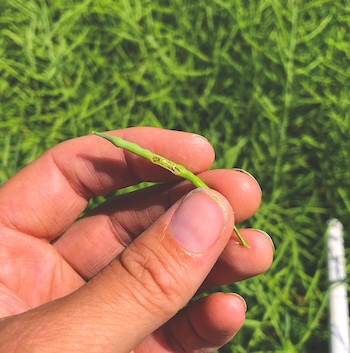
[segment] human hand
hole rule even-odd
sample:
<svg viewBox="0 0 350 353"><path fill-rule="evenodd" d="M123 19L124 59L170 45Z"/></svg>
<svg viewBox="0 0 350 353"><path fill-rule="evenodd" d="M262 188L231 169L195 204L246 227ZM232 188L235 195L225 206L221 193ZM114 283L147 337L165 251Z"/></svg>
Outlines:
<svg viewBox="0 0 350 353"><path fill-rule="evenodd" d="M239 246L232 231L234 222L240 222L250 217L260 206L261 192L255 180L245 173L233 170L207 170L213 162L214 154L208 142L197 135L151 128L131 128L113 133L182 164L197 174L216 191L198 189L191 192L192 185L184 181L175 183L176 178L166 171L136 156L117 148L95 136L87 136L67 141L52 148L13 177L0 188L0 318L0 352L127 352L143 353L196 352L212 352L230 340L244 323L245 304L239 296L216 293L201 299L190 306L185 305L194 295L212 287L245 279L265 271L271 264L273 253L270 238L260 231L248 229L240 231L251 248ZM169 182L111 199L77 221L92 196L103 195L144 180Z"/></svg>

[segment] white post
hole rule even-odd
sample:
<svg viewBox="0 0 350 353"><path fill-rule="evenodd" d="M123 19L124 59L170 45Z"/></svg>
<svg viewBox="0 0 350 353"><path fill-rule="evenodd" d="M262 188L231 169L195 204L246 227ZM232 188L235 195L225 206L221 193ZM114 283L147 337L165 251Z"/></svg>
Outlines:
<svg viewBox="0 0 350 353"><path fill-rule="evenodd" d="M343 234L343 225L336 219L331 219L328 224L327 234L328 260L328 272L330 284L330 296L329 300L330 316L330 349L331 353L349 353L349 313L347 295L347 288L345 283L346 275Z"/></svg>

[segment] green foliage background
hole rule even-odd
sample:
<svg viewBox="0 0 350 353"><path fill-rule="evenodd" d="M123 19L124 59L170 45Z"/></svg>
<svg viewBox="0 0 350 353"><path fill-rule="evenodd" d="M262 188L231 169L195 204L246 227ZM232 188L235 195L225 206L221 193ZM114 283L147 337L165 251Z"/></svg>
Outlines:
<svg viewBox="0 0 350 353"><path fill-rule="evenodd" d="M327 219L337 217L344 225L347 245L349 245L350 213L350 133L350 0L260 0L175 0L171 1L157 0L0 0L0 179L1 183L49 147L63 140L90 133L93 129L104 130L146 125L196 132L207 136L217 151L216 167L230 168L235 166L247 169L260 181L264 194L263 205L257 215L246 225L263 228L273 237L277 248L274 265L267 274L221 290L240 291L247 299L249 310L245 327L231 343L222 348L219 352L326 352L328 348L325 230Z"/></svg>

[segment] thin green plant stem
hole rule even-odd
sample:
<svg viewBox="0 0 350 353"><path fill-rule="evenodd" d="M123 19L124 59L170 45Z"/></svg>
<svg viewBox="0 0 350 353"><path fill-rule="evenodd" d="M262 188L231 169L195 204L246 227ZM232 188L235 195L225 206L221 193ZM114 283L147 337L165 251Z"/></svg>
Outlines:
<svg viewBox="0 0 350 353"><path fill-rule="evenodd" d="M205 183L197 176L193 173L180 164L174 162L166 158L141 147L138 144L127 141L119 137L109 135L94 131L92 133L109 141L117 147L122 148L144 158L148 160L154 164L159 166L171 172L175 175L179 177L183 178L191 182L195 187L200 188L209 189L209 186ZM235 225L234 226L234 230L242 246L249 247L247 243L244 239Z"/></svg>

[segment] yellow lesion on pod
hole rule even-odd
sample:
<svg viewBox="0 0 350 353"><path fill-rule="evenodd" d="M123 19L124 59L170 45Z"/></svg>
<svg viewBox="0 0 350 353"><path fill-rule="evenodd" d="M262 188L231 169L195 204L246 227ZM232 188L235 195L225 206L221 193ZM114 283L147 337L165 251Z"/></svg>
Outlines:
<svg viewBox="0 0 350 353"><path fill-rule="evenodd" d="M158 164L160 164L161 160L161 158L157 156L153 156L152 158L152 162Z"/></svg>
<svg viewBox="0 0 350 353"><path fill-rule="evenodd" d="M169 160L165 158L161 158L160 156L153 156L151 160L153 163L158 165L168 170L174 174L176 175L180 175L181 173L181 172L176 163Z"/></svg>
<svg viewBox="0 0 350 353"><path fill-rule="evenodd" d="M174 165L174 163L166 159L162 159L161 162L161 166L162 166L167 169L171 171L172 171L172 169Z"/></svg>
<svg viewBox="0 0 350 353"><path fill-rule="evenodd" d="M180 175L181 173L181 172L177 165L175 163L172 168L172 172L176 175Z"/></svg>

